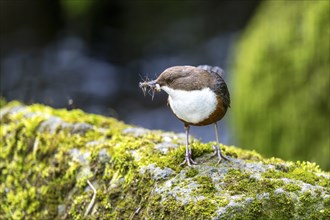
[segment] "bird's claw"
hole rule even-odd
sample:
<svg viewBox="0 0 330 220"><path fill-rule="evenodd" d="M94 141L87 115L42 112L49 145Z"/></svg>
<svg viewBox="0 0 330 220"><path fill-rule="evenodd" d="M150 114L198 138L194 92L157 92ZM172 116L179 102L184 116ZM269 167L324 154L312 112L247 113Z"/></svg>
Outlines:
<svg viewBox="0 0 330 220"><path fill-rule="evenodd" d="M214 152L211 156L212 159L213 157L218 156L219 159L217 163L218 164L220 163L222 159L226 161L230 161L231 160L222 154L220 148L219 150L213 145L212 144L212 149L214 149Z"/></svg>
<svg viewBox="0 0 330 220"><path fill-rule="evenodd" d="M199 164L193 160L191 156L191 154L190 154L186 156L184 161L179 165L182 166L187 163L188 166L191 167L193 163L193 165Z"/></svg>

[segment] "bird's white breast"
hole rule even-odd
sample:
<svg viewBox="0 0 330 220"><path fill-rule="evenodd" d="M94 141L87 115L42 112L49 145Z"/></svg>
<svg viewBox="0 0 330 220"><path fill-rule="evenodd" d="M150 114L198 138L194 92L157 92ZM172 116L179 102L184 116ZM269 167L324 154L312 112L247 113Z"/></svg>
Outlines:
<svg viewBox="0 0 330 220"><path fill-rule="evenodd" d="M215 111L217 104L217 100L216 95L211 89L207 88L200 90L185 91L183 90L176 90L166 86L162 86L161 89L168 93L169 97L169 103L174 114L179 118L187 122L192 123L198 123L204 120L209 117L211 113Z"/></svg>

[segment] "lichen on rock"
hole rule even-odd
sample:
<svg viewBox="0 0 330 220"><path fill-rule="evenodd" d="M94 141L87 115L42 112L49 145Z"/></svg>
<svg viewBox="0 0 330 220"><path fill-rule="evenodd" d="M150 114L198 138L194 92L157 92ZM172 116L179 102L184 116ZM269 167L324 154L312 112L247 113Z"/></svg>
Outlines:
<svg viewBox="0 0 330 220"><path fill-rule="evenodd" d="M195 160L199 163L193 167L178 166L184 157L184 135L167 132L149 130L128 125L111 118L85 113L80 110L69 111L40 105L25 106L17 102L11 102L1 107L0 197L1 199L0 216L6 219L84 219L88 218L109 219L277 219L328 219L330 215L330 174L321 170L316 164L308 162L292 162L274 158L264 158L258 153L230 146L221 146L225 154L230 157L230 161L217 164L216 158L211 158L213 143L204 143L194 140L192 144ZM93 192L87 181L91 183L96 190L96 196L90 212L85 213L92 200Z"/></svg>

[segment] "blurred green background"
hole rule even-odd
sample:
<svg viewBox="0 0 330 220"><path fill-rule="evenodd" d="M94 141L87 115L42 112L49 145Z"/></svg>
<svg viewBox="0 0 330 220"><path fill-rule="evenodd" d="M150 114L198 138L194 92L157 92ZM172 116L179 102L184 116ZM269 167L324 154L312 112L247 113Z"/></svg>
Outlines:
<svg viewBox="0 0 330 220"><path fill-rule="evenodd" d="M232 129L240 146L254 149L268 156L276 156L286 159L315 161L325 169L330 170L330 101L329 44L330 40L329 25L330 1L267 1L261 5L246 29L240 38L233 55L234 61L232 65L233 105Z"/></svg>

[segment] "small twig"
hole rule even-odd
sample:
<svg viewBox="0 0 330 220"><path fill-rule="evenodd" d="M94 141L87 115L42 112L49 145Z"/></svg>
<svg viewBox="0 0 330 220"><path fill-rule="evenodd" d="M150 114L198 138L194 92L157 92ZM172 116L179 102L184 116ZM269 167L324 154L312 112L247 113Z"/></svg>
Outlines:
<svg viewBox="0 0 330 220"><path fill-rule="evenodd" d="M139 207L135 212L131 214L130 219L130 220L134 219L135 215L138 215L142 207Z"/></svg>
<svg viewBox="0 0 330 220"><path fill-rule="evenodd" d="M96 193L97 193L95 188L94 187L90 182L91 181L87 180L88 185L92 188L93 192L93 195L92 199L89 204L85 212L84 216L87 216L92 208L95 202L96 197Z"/></svg>
<svg viewBox="0 0 330 220"><path fill-rule="evenodd" d="M39 145L39 140L38 136L37 136L34 143L33 148L33 156L36 157L36 155Z"/></svg>
<svg viewBox="0 0 330 220"><path fill-rule="evenodd" d="M141 74L139 74L141 80L144 81L148 81L149 79L147 74L145 77L144 76L143 78Z"/></svg>

